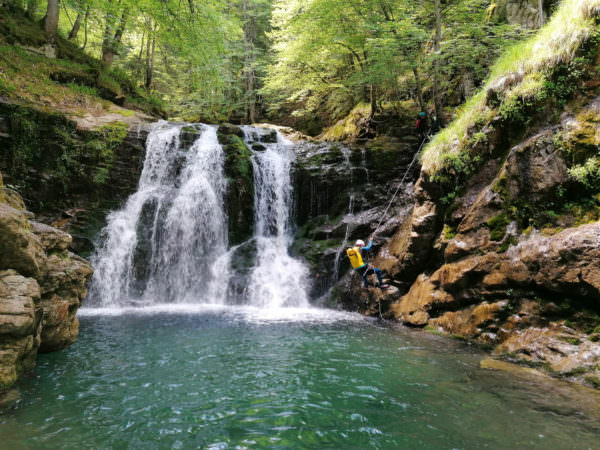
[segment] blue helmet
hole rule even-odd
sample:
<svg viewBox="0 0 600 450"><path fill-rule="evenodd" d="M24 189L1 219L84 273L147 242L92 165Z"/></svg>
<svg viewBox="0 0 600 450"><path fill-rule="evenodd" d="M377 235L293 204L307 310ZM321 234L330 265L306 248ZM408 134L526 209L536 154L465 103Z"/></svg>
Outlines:
<svg viewBox="0 0 600 450"><path fill-rule="evenodd" d="M420 112L419 115L419 117L423 118L426 117L426 113L424 112Z"/></svg>

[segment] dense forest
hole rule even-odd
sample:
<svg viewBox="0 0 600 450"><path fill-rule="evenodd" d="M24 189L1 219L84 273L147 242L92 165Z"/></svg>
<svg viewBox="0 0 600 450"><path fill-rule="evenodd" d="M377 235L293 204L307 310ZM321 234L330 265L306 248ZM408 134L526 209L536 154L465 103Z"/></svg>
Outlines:
<svg viewBox="0 0 600 450"><path fill-rule="evenodd" d="M160 99L171 117L216 122L225 120L243 123L267 120L295 126L311 134L317 134L355 109L370 122L377 113L396 115L419 110L434 111L442 121L450 118L452 109L466 100L488 75L488 68L504 48L525 37L551 14L556 2L541 2L528 21L510 20L510 11L505 2L493 0L397 0L328 0L144 1L118 0L12 0L4 2L4 7L21 12L43 25L50 46L59 38L66 39L101 61L108 70L135 80L137 87ZM0 88L10 80L0 78Z"/></svg>

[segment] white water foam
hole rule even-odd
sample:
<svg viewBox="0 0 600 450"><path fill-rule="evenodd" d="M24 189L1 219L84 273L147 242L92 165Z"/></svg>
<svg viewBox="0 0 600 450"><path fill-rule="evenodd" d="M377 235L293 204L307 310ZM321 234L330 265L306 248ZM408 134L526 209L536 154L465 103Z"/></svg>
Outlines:
<svg viewBox="0 0 600 450"><path fill-rule="evenodd" d="M254 323L301 322L320 323L331 323L342 321L364 322L372 320L357 313L346 312L319 308L309 306L301 308L292 307L272 308L265 308L248 305L241 306L206 304L166 304L162 303L144 306L118 307L83 308L79 310L78 315L82 317L106 317L127 315L140 316L165 315L191 315L222 314L228 319Z"/></svg>
<svg viewBox="0 0 600 450"><path fill-rule="evenodd" d="M248 289L248 304L274 310L283 307L308 307L308 270L303 263L289 254L289 248L292 243L291 218L293 188L290 173L295 156L292 144L277 132L277 142L260 144L266 149L254 151L252 158L254 177L255 199L255 237L257 248L256 265L252 272ZM266 132L253 127L243 127L246 135L246 142L250 145L257 136L260 141L261 134Z"/></svg>
<svg viewBox="0 0 600 450"><path fill-rule="evenodd" d="M223 172L223 151L217 140L216 127L202 126L200 136L189 148L181 148L180 135L184 125L159 122L148 137L146 157L137 192L130 197L123 208L110 214L96 253L91 259L96 271L91 286L91 302L104 306L117 306L129 298L155 299L160 298L178 302L195 301L200 296L204 302L223 303L226 290L223 286L226 269L220 257L227 251L227 222L223 204L226 184ZM217 271L213 264L215 260L221 263Z"/></svg>

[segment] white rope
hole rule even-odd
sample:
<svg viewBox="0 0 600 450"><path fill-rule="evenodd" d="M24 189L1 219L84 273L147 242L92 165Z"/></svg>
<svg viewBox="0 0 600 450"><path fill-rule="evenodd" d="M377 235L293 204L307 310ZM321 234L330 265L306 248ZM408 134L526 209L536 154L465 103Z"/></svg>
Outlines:
<svg viewBox="0 0 600 450"><path fill-rule="evenodd" d="M424 139L420 146L418 150L415 154L413 158L398 186L391 200L383 213L375 230L372 235L372 240L375 236L380 227L387 213L394 201L403 183L410 172L420 153L424 145L428 141L428 137Z"/></svg>

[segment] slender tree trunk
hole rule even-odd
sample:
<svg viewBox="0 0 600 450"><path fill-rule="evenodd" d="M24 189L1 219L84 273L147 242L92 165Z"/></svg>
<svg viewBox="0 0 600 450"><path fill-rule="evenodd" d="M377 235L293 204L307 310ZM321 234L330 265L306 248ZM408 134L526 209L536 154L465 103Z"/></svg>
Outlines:
<svg viewBox="0 0 600 450"><path fill-rule="evenodd" d="M440 0L435 0L435 24L434 47L434 61L433 68L434 72L433 87L433 98L435 115L441 123L441 114L440 85L439 62L439 57L441 38L441 11Z"/></svg>
<svg viewBox="0 0 600 450"><path fill-rule="evenodd" d="M377 101L376 88L372 83L370 86L370 112L368 120L369 124L373 121L375 114L377 110Z"/></svg>
<svg viewBox="0 0 600 450"><path fill-rule="evenodd" d="M137 58L139 63L140 61L141 63L142 59L145 46L145 40L146 32L147 31L143 30L140 49L140 50Z"/></svg>
<svg viewBox="0 0 600 450"><path fill-rule="evenodd" d="M146 55L146 75L145 86L147 90L151 89L153 78L154 61L155 51L155 33L157 29L156 24L152 29L152 40L149 35L147 42Z"/></svg>
<svg viewBox="0 0 600 450"><path fill-rule="evenodd" d="M257 86L255 69L256 55L255 57L256 29L257 25L255 19L250 10L250 6L248 0L243 0L242 7L244 25L243 23L245 58L245 78L246 90L245 94L247 101L245 116L246 123L254 123L256 119L257 100L256 95Z"/></svg>
<svg viewBox="0 0 600 450"><path fill-rule="evenodd" d="M60 0L47 0L47 10L46 15L44 19L44 29L46 34L47 40L50 44L54 44L56 41L58 26L60 10Z"/></svg>
<svg viewBox="0 0 600 450"><path fill-rule="evenodd" d="M90 7L88 6L86 10L84 21L84 42L81 49L85 49L87 45L88 39L88 20L90 12Z"/></svg>
<svg viewBox="0 0 600 450"><path fill-rule="evenodd" d="M538 0L538 5L539 23L539 27L541 28L544 24L544 17L543 4L543 0Z"/></svg>
<svg viewBox="0 0 600 450"><path fill-rule="evenodd" d="M418 101L420 110L423 111L425 108L425 106L422 93L422 84L419 73L417 67L413 67L413 73L415 80L415 88L416 92L417 100Z"/></svg>
<svg viewBox="0 0 600 450"><path fill-rule="evenodd" d="M75 40L77 37L79 30L81 26L81 23L84 17L84 13L80 12L79 12L74 23L72 28L68 36L69 41L70 40Z"/></svg>

